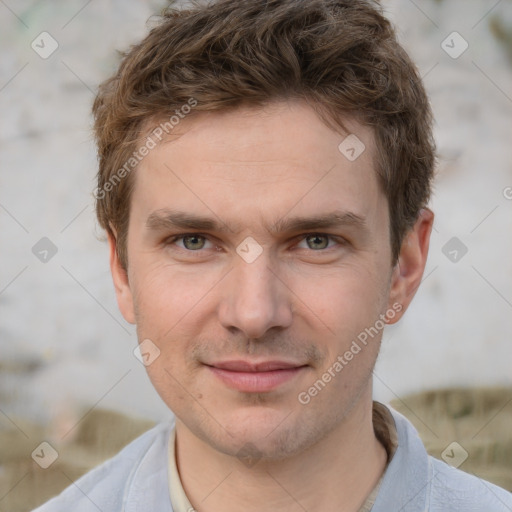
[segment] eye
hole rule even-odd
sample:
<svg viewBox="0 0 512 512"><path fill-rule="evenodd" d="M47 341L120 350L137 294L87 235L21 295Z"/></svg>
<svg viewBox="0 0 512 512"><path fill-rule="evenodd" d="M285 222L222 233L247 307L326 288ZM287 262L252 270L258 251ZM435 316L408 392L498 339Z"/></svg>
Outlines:
<svg viewBox="0 0 512 512"><path fill-rule="evenodd" d="M171 242L176 244L180 247L185 249L189 251L197 251L202 249L206 247L207 243L212 243L207 240L205 236L198 234L189 234L185 235L181 235L174 238Z"/></svg>
<svg viewBox="0 0 512 512"><path fill-rule="evenodd" d="M335 243L334 242L333 238L328 235L320 234L310 234L305 236L303 240L298 245L298 247L302 248L306 248L317 251L329 248L332 246L331 242ZM307 245L304 247L304 242Z"/></svg>

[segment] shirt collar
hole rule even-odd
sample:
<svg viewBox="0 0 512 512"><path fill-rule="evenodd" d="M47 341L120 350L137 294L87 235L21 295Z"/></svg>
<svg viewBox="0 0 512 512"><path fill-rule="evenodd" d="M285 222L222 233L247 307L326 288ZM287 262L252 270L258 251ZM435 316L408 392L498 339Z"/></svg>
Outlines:
<svg viewBox="0 0 512 512"><path fill-rule="evenodd" d="M402 444L405 438L407 445L419 455L419 448L423 451L426 463L427 456L422 444L418 437L419 444L410 441L415 430L404 417L380 403L373 402L373 423L376 436L386 449L388 456L388 466L380 480L366 500L360 512L370 511L374 512L394 510L388 503L396 504L394 493L400 491L403 495L402 503L408 504L414 496L409 495L407 487L403 489L397 489L395 478L403 479L402 473L409 473L398 460L402 460L408 456L399 445L399 438ZM174 512L187 512L194 510L184 491L177 467L175 448L175 428L170 432L168 449L169 459L169 493ZM417 464L413 461L408 461L411 466ZM387 495L387 501L383 494Z"/></svg>
<svg viewBox="0 0 512 512"><path fill-rule="evenodd" d="M391 510L413 512L423 512L427 506L427 498L430 479L429 475L430 471L428 455L416 430L406 418L392 409L387 408L395 423L398 441L396 450L383 476L381 485L372 512L387 512Z"/></svg>

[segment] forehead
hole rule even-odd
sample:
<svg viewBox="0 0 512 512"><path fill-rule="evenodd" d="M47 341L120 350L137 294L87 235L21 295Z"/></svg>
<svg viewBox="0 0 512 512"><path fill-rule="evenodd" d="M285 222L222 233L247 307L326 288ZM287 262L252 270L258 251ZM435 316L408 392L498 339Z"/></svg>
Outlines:
<svg viewBox="0 0 512 512"><path fill-rule="evenodd" d="M132 214L146 217L153 211L170 207L183 211L191 209L200 214L222 216L241 226L265 219L266 225L292 212L297 215L318 214L323 209L350 211L358 215L366 216L379 209L384 198L380 192L373 163L375 151L372 131L351 118L342 119L347 132L328 127L308 105L298 102L279 102L260 108L253 107L214 113L200 113L180 121L168 138L154 148L141 163L135 174L135 183L132 201Z"/></svg>

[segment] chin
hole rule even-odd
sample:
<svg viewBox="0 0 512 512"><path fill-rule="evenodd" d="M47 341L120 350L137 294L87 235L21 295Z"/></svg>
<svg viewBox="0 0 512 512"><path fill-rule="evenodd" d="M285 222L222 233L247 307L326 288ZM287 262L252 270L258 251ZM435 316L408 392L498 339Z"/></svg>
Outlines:
<svg viewBox="0 0 512 512"><path fill-rule="evenodd" d="M241 433L231 438L225 438L226 444L222 443L213 447L222 452L240 459L258 459L272 461L281 460L292 457L297 454L302 452L314 444L317 439L311 438L310 433L307 429L303 429L301 425L295 425L287 428L277 428L266 435L262 435L261 430L255 429Z"/></svg>
<svg viewBox="0 0 512 512"><path fill-rule="evenodd" d="M236 411L220 422L226 429L216 429L216 433L202 431L202 439L219 452L238 458L277 460L287 458L300 452L312 445L319 439L319 432L307 426L309 422L293 414L293 410L280 409L265 407L252 407Z"/></svg>

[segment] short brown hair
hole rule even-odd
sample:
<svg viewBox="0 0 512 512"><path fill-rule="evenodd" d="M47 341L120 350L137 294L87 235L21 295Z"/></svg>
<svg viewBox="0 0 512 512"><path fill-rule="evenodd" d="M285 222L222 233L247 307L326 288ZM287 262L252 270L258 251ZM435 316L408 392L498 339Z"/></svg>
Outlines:
<svg viewBox="0 0 512 512"><path fill-rule="evenodd" d="M121 263L127 268L126 240L133 178L126 163L136 166L136 150L148 122L179 113L177 109L194 102L194 113L232 109L241 106L261 106L279 99L306 100L327 124L342 127L343 116L351 116L372 128L376 143L375 165L379 180L389 204L390 234L393 262L397 260L403 238L428 202L435 160L431 110L421 79L413 63L398 42L393 28L375 0L222 0L202 4L197 2L186 8L168 8L147 36L125 54L116 74L102 84L94 103L95 131L99 157L96 210L100 225L117 238L117 249Z"/></svg>

